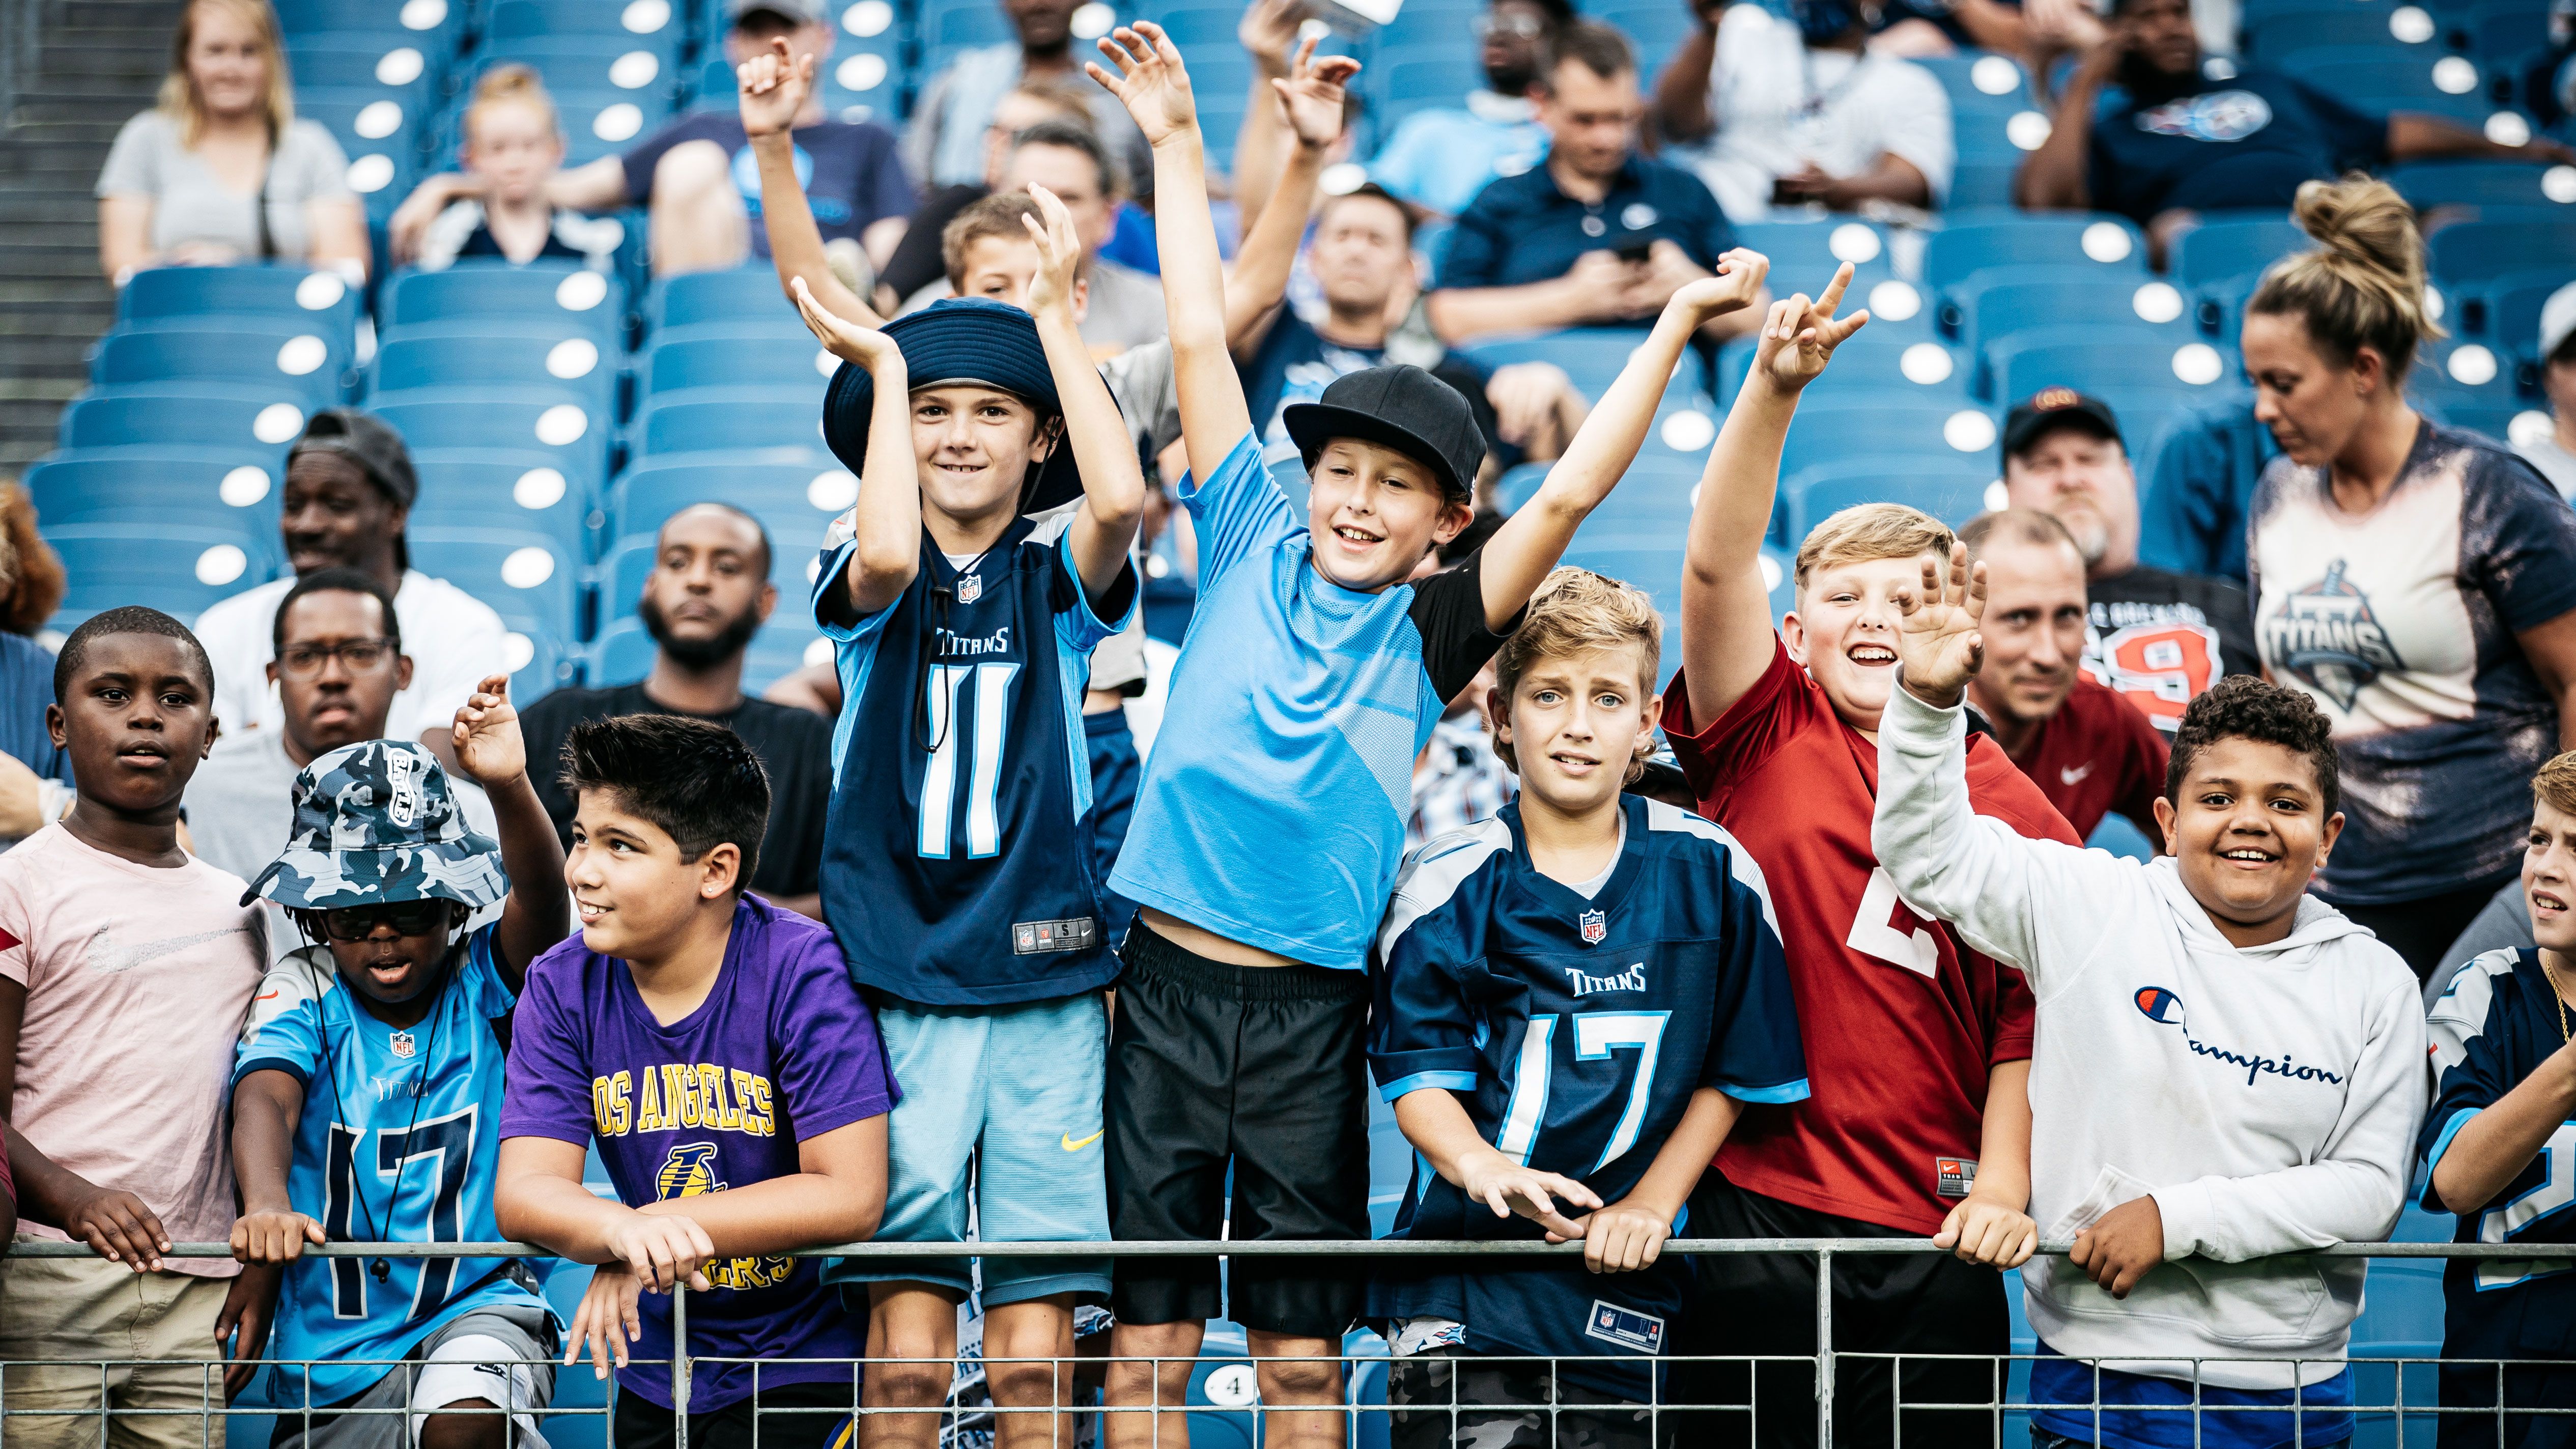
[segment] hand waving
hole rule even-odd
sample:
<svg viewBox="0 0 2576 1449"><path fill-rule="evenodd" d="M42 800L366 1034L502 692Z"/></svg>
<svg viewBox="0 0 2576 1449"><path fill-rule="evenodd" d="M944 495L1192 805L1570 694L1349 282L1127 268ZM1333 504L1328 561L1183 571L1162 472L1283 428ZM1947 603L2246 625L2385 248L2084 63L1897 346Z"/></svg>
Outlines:
<svg viewBox="0 0 2576 1449"><path fill-rule="evenodd" d="M823 307L813 296L805 280L797 276L790 284L800 315L809 329L831 354L853 364L873 370L883 359L900 357L899 346L882 332L847 320Z"/></svg>
<svg viewBox="0 0 2576 1449"><path fill-rule="evenodd" d="M1150 145L1158 145L1197 126L1197 116L1190 78L1180 54L1161 27L1150 21L1139 21L1132 27L1121 26L1098 42L1099 50L1117 66L1116 75L1096 62L1086 62L1085 70L1093 79L1121 99Z"/></svg>
<svg viewBox="0 0 2576 1449"><path fill-rule="evenodd" d="M789 131L812 86L815 56L796 56L785 37L774 38L768 51L756 54L737 68L740 116L746 135L756 137Z"/></svg>
<svg viewBox="0 0 2576 1449"><path fill-rule="evenodd" d="M1746 307L1761 293L1770 264L1766 255L1738 247L1720 256L1715 274L1687 282L1674 291L1665 306L1695 328L1713 318Z"/></svg>
<svg viewBox="0 0 2576 1449"><path fill-rule="evenodd" d="M1262 74L1276 78L1289 73L1289 59L1304 17L1303 5L1298 0L1254 0L1244 11L1238 23L1237 39Z"/></svg>
<svg viewBox="0 0 2576 1449"><path fill-rule="evenodd" d="M1084 252L1068 209L1052 191L1033 182L1028 189L1044 218L1024 216L1023 221L1040 254L1040 264L1031 281L1028 297L1028 311L1041 316L1060 310L1070 315L1076 272Z"/></svg>
<svg viewBox="0 0 2576 1449"><path fill-rule="evenodd" d="M1822 373L1836 348L1866 324L1869 315L1864 309L1839 320L1834 315L1854 274L1851 265L1841 266L1820 297L1811 302L1803 292L1774 304L1760 334L1754 371L1787 391L1798 391Z"/></svg>
<svg viewBox="0 0 2576 1449"><path fill-rule="evenodd" d="M451 738L461 770L479 784L490 786L506 782L526 773L527 754L518 716L508 697L509 676L497 674L486 677L457 713Z"/></svg>
<svg viewBox="0 0 2576 1449"><path fill-rule="evenodd" d="M1360 62L1345 56L1314 57L1319 37L1309 36L1299 46L1286 79L1272 78L1271 85L1280 99L1283 115L1299 144L1311 151L1321 151L1342 137L1347 83L1359 72Z"/></svg>
<svg viewBox="0 0 2576 1449"><path fill-rule="evenodd" d="M1900 590L1895 601L1903 617L1896 646L1899 655L1901 684L1919 699L1942 709L1956 706L1982 663L1983 641L1979 631L1988 593L1984 564L1969 566L1965 544L1953 544L1945 582L1940 565L1923 559L1920 590Z"/></svg>

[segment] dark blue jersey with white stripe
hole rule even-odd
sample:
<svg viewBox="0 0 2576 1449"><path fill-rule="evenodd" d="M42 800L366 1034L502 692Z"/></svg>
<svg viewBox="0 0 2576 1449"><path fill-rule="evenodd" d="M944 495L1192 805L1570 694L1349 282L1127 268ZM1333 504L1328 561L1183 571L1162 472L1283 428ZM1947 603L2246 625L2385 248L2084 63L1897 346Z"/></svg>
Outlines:
<svg viewBox="0 0 2576 1449"><path fill-rule="evenodd" d="M1713 1087L1746 1102L1787 1103L1808 1095L1797 1016L1761 870L1721 827L1668 804L1624 797L1625 841L1613 873L1590 900L1531 867L1516 802L1491 820L1426 844L1405 867L1379 939L1370 1067L1389 1102L1426 1087L1451 1091L1485 1140L1524 1165L1580 1180L1610 1204L1632 1193L1699 1088ZM1676 1259L1643 1273L1595 1276L1578 1265L1510 1267L1487 1258L1474 1266L1389 1264L1372 1283L1369 1314L1380 1321L1433 1315L1462 1323L1469 1352L1631 1358L1632 1363L1567 1364L1563 1371L1617 1393L1644 1395L1651 1356L1664 1350L1684 1271ZM1527 1219L1499 1219L1417 1159L1394 1236L1436 1239L1543 1236Z"/></svg>
<svg viewBox="0 0 2576 1449"><path fill-rule="evenodd" d="M954 567L924 530L919 574L891 607L852 621L844 581L855 550L849 514L827 533L816 583L816 617L834 646L844 701L833 739L834 772L820 885L827 918L860 985L905 1001L934 1006L992 1006L1060 997L1103 986L1118 970L1100 923L1099 885L1085 821L1093 803L1081 709L1093 647L1117 632L1136 599L1133 569L1124 570L1110 600L1089 601L1065 545L1075 508L1019 519L981 557Z"/></svg>

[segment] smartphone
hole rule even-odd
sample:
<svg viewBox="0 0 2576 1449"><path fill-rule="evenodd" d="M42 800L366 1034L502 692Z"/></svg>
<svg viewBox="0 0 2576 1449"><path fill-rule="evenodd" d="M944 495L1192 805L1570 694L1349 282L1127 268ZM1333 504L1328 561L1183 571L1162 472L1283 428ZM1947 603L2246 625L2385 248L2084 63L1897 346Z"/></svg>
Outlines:
<svg viewBox="0 0 2576 1449"><path fill-rule="evenodd" d="M1651 258L1651 240L1622 246L1616 249L1614 254L1622 261L1634 264L1643 264Z"/></svg>

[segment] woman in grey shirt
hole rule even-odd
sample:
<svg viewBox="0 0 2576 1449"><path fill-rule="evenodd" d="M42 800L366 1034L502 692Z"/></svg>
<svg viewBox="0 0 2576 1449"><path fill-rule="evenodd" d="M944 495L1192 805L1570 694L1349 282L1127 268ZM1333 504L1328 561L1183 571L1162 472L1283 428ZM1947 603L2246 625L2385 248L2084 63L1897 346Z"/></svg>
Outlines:
<svg viewBox="0 0 2576 1449"><path fill-rule="evenodd" d="M194 0L182 16L158 106L129 120L113 146L98 183L102 268L119 285L138 268L157 265L215 265L277 259L364 275L369 249L363 211L346 183L347 159L327 130L314 121L295 119L278 24L267 0Z"/></svg>

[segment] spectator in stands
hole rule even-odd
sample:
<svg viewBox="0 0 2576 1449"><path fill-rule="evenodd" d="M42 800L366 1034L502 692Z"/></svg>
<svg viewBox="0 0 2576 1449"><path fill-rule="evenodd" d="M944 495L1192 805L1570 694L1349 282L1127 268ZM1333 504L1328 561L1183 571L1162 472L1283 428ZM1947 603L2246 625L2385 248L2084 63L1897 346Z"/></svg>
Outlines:
<svg viewBox="0 0 2576 1449"><path fill-rule="evenodd" d="M2143 509L2140 556L2147 565L2181 574L2226 580L2241 586L2246 577L2246 512L2264 468L2281 450L2240 396L2197 405L2171 426L2159 450Z"/></svg>
<svg viewBox="0 0 2576 1449"><path fill-rule="evenodd" d="M26 492L13 481L0 481L0 851L60 816L72 803L69 756L53 742L45 722L45 701L50 697L55 655L30 636L50 616L65 590L62 564L36 532L34 507Z"/></svg>
<svg viewBox="0 0 2576 1449"><path fill-rule="evenodd" d="M2550 404L2551 433L2517 444L2515 449L2550 481L2562 497L2576 502L2576 282L2556 290L2544 304L2540 319L2538 352L2542 389Z"/></svg>
<svg viewBox="0 0 2576 1449"><path fill-rule="evenodd" d="M932 187L977 181L983 174L983 137L1001 97L1030 78L1056 78L1077 86L1087 99L1096 132L1141 187L1150 187L1151 155L1132 119L1107 91L1087 81L1073 49L1072 18L1081 0L996 0L1017 39L962 52L928 79L915 101L903 143L903 157L910 171Z"/></svg>
<svg viewBox="0 0 2576 1449"><path fill-rule="evenodd" d="M607 687L558 689L525 706L520 715L533 758L554 761L574 728L587 721L650 713L693 717L730 728L750 745L772 781L769 819L750 886L781 907L820 919L819 876L829 790L831 724L815 714L747 697L740 689L745 649L776 608L771 540L755 518L725 503L707 502L672 513L659 530L654 567L646 578L635 611L658 646L653 666L644 680ZM577 801L551 768L537 773L537 790L558 833L569 847Z"/></svg>
<svg viewBox="0 0 2576 1449"><path fill-rule="evenodd" d="M2152 803L2164 793L2167 746L2155 727L2127 698L2084 673L2082 665L2089 624L2083 555L2063 522L2047 513L2016 506L1973 519L1958 536L1986 572L1983 664L1967 685L1967 697L2005 751L2081 837L2089 839L2106 814L2119 813L2153 843L2161 838Z"/></svg>
<svg viewBox="0 0 2576 1449"><path fill-rule="evenodd" d="M460 259L501 259L520 264L541 260L574 261L600 272L610 269L624 227L613 219L591 219L553 204L547 190L560 170L565 148L557 109L534 68L514 63L494 67L479 80L463 120L464 140L459 152L466 172L484 180L482 197L456 200L430 223L420 245L417 266L424 271L442 270Z"/></svg>
<svg viewBox="0 0 2576 1449"><path fill-rule="evenodd" d="M981 180L930 187L906 223L904 237L880 272L872 301L877 312L891 317L907 297L938 282L944 274L941 243L945 228L967 205L1008 187L1002 181L1014 141L1022 132L1046 120L1092 125L1088 101L1070 80L1041 77L1023 81L997 101L984 135L984 168Z"/></svg>
<svg viewBox="0 0 2576 1449"><path fill-rule="evenodd" d="M685 115L624 153L556 173L547 190L554 205L590 212L648 207L652 264L656 276L730 268L767 252L766 237L757 225L759 191L740 118L728 109ZM796 169L813 213L825 230L835 268L865 289L876 267L893 252L914 199L891 132L871 122L851 122L825 116L818 93L808 92L794 122ZM726 58L738 65L783 38L797 54L827 60L835 36L819 0L727 0L732 23L723 43ZM447 173L424 180L392 218L389 243L398 259L414 254L423 227L457 198L480 195L486 183L472 174Z"/></svg>
<svg viewBox="0 0 2576 1449"><path fill-rule="evenodd" d="M1642 103L1632 51L1617 30L1579 21L1560 30L1543 84L1534 91L1539 119L1551 136L1547 164L1489 183L1459 217L1427 307L1430 322L1452 346L1488 334L1602 324L1642 325L1687 283L1710 275L1735 238L1716 202L1695 176L1640 151ZM1732 336L1756 326L1763 309L1755 306L1726 312L1710 322L1708 336Z"/></svg>
<svg viewBox="0 0 2576 1449"><path fill-rule="evenodd" d="M2140 520L2136 481L2116 419L2108 405L2067 388L2052 386L2017 404L2008 414L2002 436L2003 472L2011 507L2051 514L2071 535L2085 565L2090 614L2083 648L2085 673L2122 694L2164 732L2175 729L2185 705L2226 673L2259 674L2249 603L2241 587L2221 579L2170 572L2139 563Z"/></svg>
<svg viewBox="0 0 2576 1449"><path fill-rule="evenodd" d="M1949 97L1937 78L1920 66L1869 47L1869 4L1849 0L1793 0L1787 22L1752 4L1729 5L1704 43L1709 56L1704 85L1690 87L1670 78L1657 88L1662 133L1677 140L1707 140L1693 156L1693 167L1735 222L1762 220L1773 205L1817 204L1847 212L1872 199L1937 210L1947 195L1957 159Z"/></svg>
<svg viewBox="0 0 2576 1449"><path fill-rule="evenodd" d="M1166 331L1161 283L1153 276L1098 255L1115 230L1115 212L1122 187L1110 154L1090 127L1069 121L1042 121L1015 134L1009 147L1001 177L1001 193L1026 196L1033 185L1054 192L1068 209L1085 250L1082 278L1086 297L1081 328L1085 342L1099 354L1111 355L1158 340ZM905 300L900 311L914 311L954 292L957 284L933 283Z"/></svg>
<svg viewBox="0 0 2576 1449"><path fill-rule="evenodd" d="M1538 120L1535 93L1541 89L1542 71L1561 29L1575 19L1570 0L1495 0L1472 23L1487 87L1466 94L1459 105L1419 109L1402 119L1368 165L1370 179L1410 205L1444 216L1460 214L1486 184L1500 176L1523 174L1541 165L1549 150L1549 131Z"/></svg>
<svg viewBox="0 0 2576 1449"><path fill-rule="evenodd" d="M125 123L97 181L101 268L119 287L135 270L149 266L287 262L363 276L371 254L364 214L346 182L347 159L328 130L315 121L297 119L276 15L266 0L191 0L182 13L157 105Z"/></svg>
<svg viewBox="0 0 2576 1449"><path fill-rule="evenodd" d="M2376 117L2285 73L2258 66L2228 67L2225 79L2207 75L2188 0L2115 0L2108 34L2086 53L2058 99L2049 138L2023 162L2014 185L2016 204L2033 210L2102 210L2123 213L2147 228L2158 254L2204 211L2287 208L2301 184L2351 168L2446 156L2576 161L2576 149L2543 138L2521 146L2501 146L2459 122L2413 112Z"/></svg>
<svg viewBox="0 0 2576 1449"><path fill-rule="evenodd" d="M2295 217L2320 246L2272 267L2248 303L2241 342L2260 417L2285 451L2267 469L2252 503L2249 545L2260 646L2268 675L2310 693L2333 724L2348 790L2348 824L2317 884L2321 895L2397 949L2421 977L2516 869L2528 822L2515 798L2521 784L2576 733L2576 515L2529 465L2493 441L2420 418L2401 392L2420 339L2439 333L2424 313L2424 253L2409 206L2387 183L2358 177L2301 186Z"/></svg>
<svg viewBox="0 0 2576 1449"><path fill-rule="evenodd" d="M404 528L419 486L402 439L387 423L357 409L331 409L316 413L288 455L281 524L286 560L297 576L332 567L356 568L392 592L414 666L412 681L394 699L385 732L393 739L421 739L436 752L450 748L454 711L485 675L505 671L506 634L495 610L458 587L410 568ZM275 658L276 611L296 581L282 578L223 599L199 618L197 631L215 665L215 711L227 732L282 728L286 712L267 670Z"/></svg>
<svg viewBox="0 0 2576 1449"><path fill-rule="evenodd" d="M1871 21L1870 49L1883 54L1910 57L1954 55L1967 47L2018 55L2032 48L2033 26L2025 17L2021 0L1885 0Z"/></svg>

